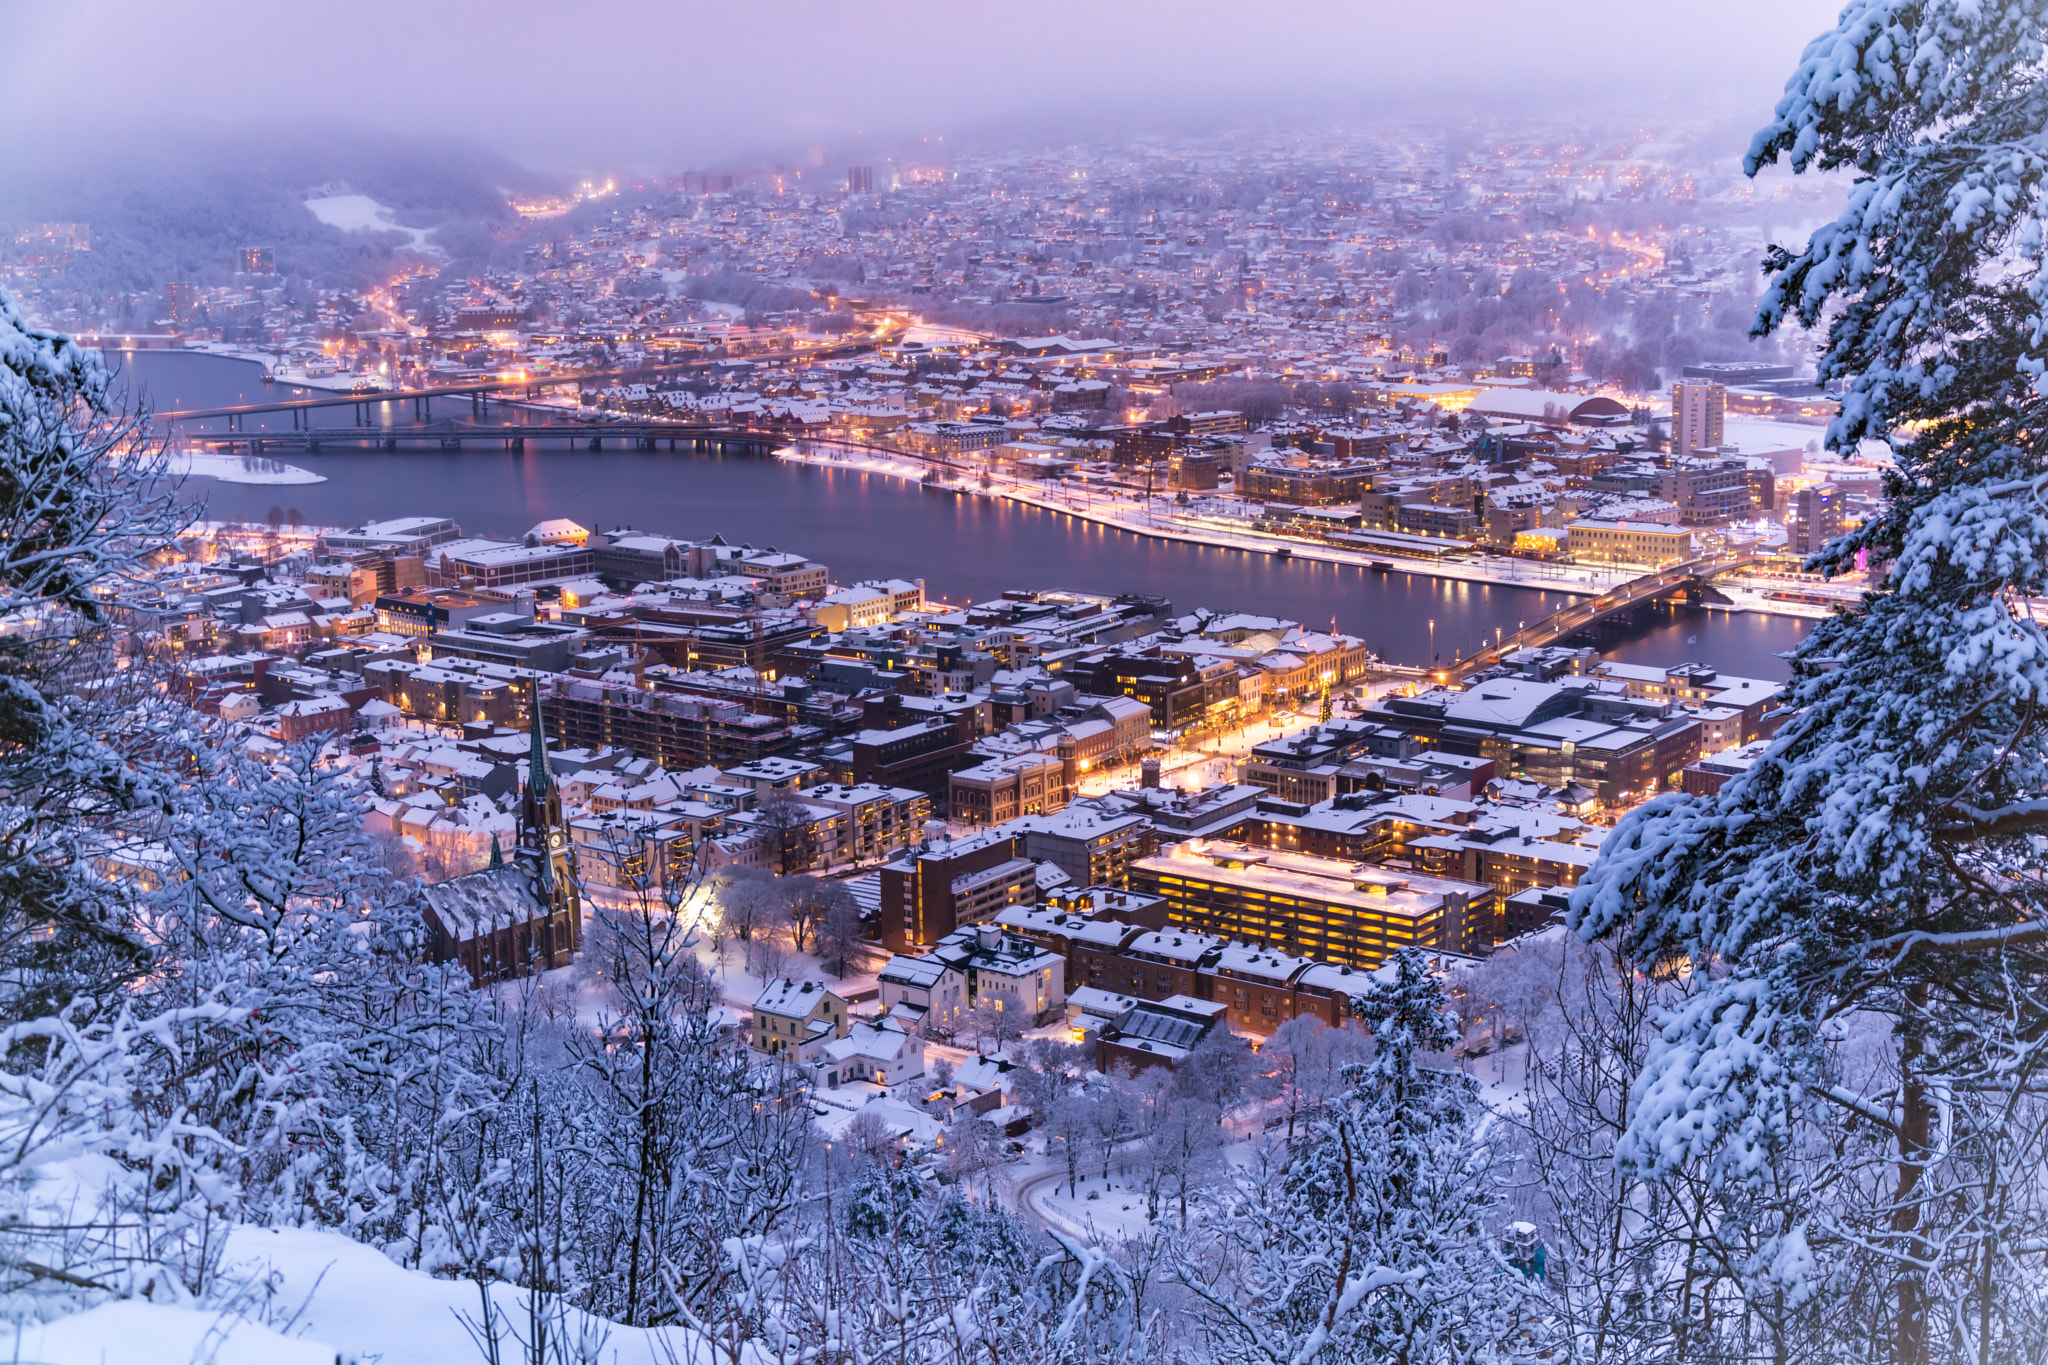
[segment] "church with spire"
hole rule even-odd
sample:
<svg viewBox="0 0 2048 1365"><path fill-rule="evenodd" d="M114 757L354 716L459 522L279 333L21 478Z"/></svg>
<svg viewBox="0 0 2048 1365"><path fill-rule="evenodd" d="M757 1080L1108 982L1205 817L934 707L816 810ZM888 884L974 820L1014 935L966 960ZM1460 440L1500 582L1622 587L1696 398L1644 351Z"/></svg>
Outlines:
<svg viewBox="0 0 2048 1365"><path fill-rule="evenodd" d="M489 866L424 888L430 957L436 962L459 962L478 985L569 965L581 942L581 907L574 857L557 784L548 763L540 696L536 693L531 706L530 745L518 829L518 845L509 864L494 841Z"/></svg>
<svg viewBox="0 0 2048 1365"><path fill-rule="evenodd" d="M527 867L539 898L566 927L570 953L580 944L580 900L577 892L573 851L563 815L559 788L553 777L547 759L541 700L536 689L530 709L530 744L527 778L523 789L518 860Z"/></svg>

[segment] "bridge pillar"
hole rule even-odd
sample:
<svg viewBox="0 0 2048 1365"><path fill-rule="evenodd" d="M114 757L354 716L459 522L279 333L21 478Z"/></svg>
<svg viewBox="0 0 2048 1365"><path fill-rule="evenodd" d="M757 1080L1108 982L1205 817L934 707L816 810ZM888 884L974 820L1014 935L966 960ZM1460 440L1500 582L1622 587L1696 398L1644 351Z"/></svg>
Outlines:
<svg viewBox="0 0 2048 1365"><path fill-rule="evenodd" d="M598 451L603 449L603 438L600 436L593 436L589 438L588 448L593 451Z"/></svg>

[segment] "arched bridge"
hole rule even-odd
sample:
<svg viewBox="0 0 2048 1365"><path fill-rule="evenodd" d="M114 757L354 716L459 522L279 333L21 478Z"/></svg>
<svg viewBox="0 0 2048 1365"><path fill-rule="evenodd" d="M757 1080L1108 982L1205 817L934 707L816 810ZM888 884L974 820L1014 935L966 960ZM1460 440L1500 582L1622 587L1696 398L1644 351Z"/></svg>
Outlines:
<svg viewBox="0 0 2048 1365"><path fill-rule="evenodd" d="M1711 584L1711 580L1743 569L1757 562L1755 554L1732 553L1683 562L1640 577L1592 598L1572 603L1458 662L1459 667L1490 664L1520 649L1546 647L1649 602L1665 598L1680 598L1694 602L1728 602Z"/></svg>

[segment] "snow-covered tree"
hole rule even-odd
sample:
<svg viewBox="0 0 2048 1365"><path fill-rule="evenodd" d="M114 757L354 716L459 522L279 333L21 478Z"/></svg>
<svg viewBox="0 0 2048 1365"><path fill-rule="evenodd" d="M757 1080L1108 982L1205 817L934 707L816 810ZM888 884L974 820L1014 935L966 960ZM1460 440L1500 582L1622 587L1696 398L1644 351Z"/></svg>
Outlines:
<svg viewBox="0 0 2048 1365"><path fill-rule="evenodd" d="M120 897L108 897L99 874L107 847L130 840L154 779L145 752L154 736L122 717L135 689L120 686L104 606L136 565L172 540L181 516L163 479L164 461L141 439L141 418L113 410L109 377L97 353L27 323L10 295L0 290L0 1020L38 1017L76 995L104 995L148 970L149 948Z"/></svg>
<svg viewBox="0 0 2048 1365"><path fill-rule="evenodd" d="M851 963L859 954L866 934L860 907L849 892L829 902L815 931L816 950L822 965L836 976L843 977L851 970Z"/></svg>
<svg viewBox="0 0 2048 1365"><path fill-rule="evenodd" d="M1214 1226L1215 1250L1182 1249L1175 1276L1197 1297L1208 1344L1219 1362L1488 1362L1536 1357L1538 1317L1534 1291L1495 1249L1485 1220L1501 1208L1491 1151L1477 1136L1477 1089L1467 1075L1429 1065L1424 1055L1448 1049L1458 1036L1445 997L1419 950L1399 953L1354 1005L1373 1032L1374 1056L1355 1072L1356 1085L1312 1117L1302 1137L1240 1169Z"/></svg>
<svg viewBox="0 0 2048 1365"><path fill-rule="evenodd" d="M1355 1029L1333 1029L1313 1014L1302 1014L1286 1021L1268 1038L1259 1055L1260 1071L1254 1086L1259 1094L1279 1099L1287 1112L1287 1136L1293 1138L1297 1121L1304 1112L1313 1112L1344 1088L1343 1070L1347 1065L1365 1060L1366 1034Z"/></svg>
<svg viewBox="0 0 2048 1365"><path fill-rule="evenodd" d="M594 1160L581 1258L592 1285L591 1308L617 1320L641 1324L666 1313L671 1294L701 1312L713 1309L724 1281L723 1240L775 1232L795 1202L809 1134L808 1115L789 1075L752 1072L744 1050L721 1035L719 994L694 953L694 924L644 897L632 907L597 911L589 950L617 1005L591 1029L574 1033L569 1044L584 1101L570 1118L578 1146Z"/></svg>
<svg viewBox="0 0 2048 1365"><path fill-rule="evenodd" d="M146 1104L159 1079L184 1064L187 1037L246 1021L249 1008L238 992L210 992L165 1009L145 993L161 951L130 887L153 874L147 838L157 823L155 807L178 782L158 761L164 708L133 705L151 693L122 674L104 604L142 560L170 542L179 518L160 457L140 438L140 417L112 410L108 376L96 353L26 323L11 296L0 290L0 1136L1 1264L51 1289L127 1292L154 1285L175 1298L204 1281L206 1265L180 1264L177 1242L188 1216L212 1218L233 1191L198 1191L184 1179L194 1149L221 1152L219 1138L182 1108ZM23 1180L43 1159L87 1151L108 1158L106 1195L49 1230L25 1215ZM145 1201L147 1218L128 1218Z"/></svg>
<svg viewBox="0 0 2048 1365"><path fill-rule="evenodd" d="M1636 972L1606 944L1588 945L1563 935L1518 945L1466 973L1468 1012L1513 1023L1527 1046L1522 1096L1497 1121L1508 1129L1502 1144L1517 1161L1507 1181L1510 1210L1534 1226L1547 1255L1548 1304L1557 1337L1581 1360L1704 1362L1745 1360L1769 1351L1769 1325L1744 1312L1743 1251L1725 1244L1727 1199L1698 1161L1654 1178L1612 1158L1632 1116L1631 1087L1657 1037L1659 1012L1680 1005L1700 982Z"/></svg>
<svg viewBox="0 0 2048 1365"><path fill-rule="evenodd" d="M1827 443L1846 452L1868 437L1891 443L1886 509L1815 556L1831 572L1867 561L1879 582L1800 646L1788 703L1798 712L1757 765L1709 799L1662 797L1624 820L1573 901L1579 931L1615 939L1634 961L1707 977L1667 1019L1639 1077L1618 1158L1650 1175L1700 1162L1724 1197L1721 1244L1742 1254L1752 1311L1774 1315L1775 1350L1807 1358L1986 1361L2038 1357L2048 1346L2043 1066L2048 1059L2048 895L2040 856L2048 815L2048 646L2032 606L2048 586L2048 271L2048 83L2048 15L2038 3L1857 0L1809 47L1745 163L1752 173L1787 157L1795 171L1846 170L1855 177L1842 212L1797 251L1773 249L1759 335L1791 319L1828 328L1819 374L1848 388Z"/></svg>
<svg viewBox="0 0 2048 1365"><path fill-rule="evenodd" d="M907 1362L911 1365L993 1365L1007 1361L1118 1365L1165 1359L1161 1313L1148 1305L1145 1279L1105 1251L1057 1234L1036 1236L999 1205L928 1188L911 1169L885 1158L864 1158L846 1189L837 1222L781 1244L735 1237L726 1243L737 1283L745 1286L728 1317L696 1319L719 1361L848 1360Z"/></svg>

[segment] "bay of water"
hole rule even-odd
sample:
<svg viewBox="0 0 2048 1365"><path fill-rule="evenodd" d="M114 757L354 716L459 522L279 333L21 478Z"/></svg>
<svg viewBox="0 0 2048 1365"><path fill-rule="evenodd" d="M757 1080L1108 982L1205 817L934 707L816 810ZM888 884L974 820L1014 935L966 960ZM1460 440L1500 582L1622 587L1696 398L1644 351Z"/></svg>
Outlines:
<svg viewBox="0 0 2048 1365"><path fill-rule="evenodd" d="M1273 615L1356 634L1388 660L1417 664L1467 651L1572 599L1554 588L1489 585L1155 540L1011 501L936 493L888 476L755 459L662 452L589 451L531 443L525 452L354 452L280 456L327 479L312 485L238 485L194 478L185 488L216 519L262 520L275 507L310 524L347 525L406 515L452 516L470 533L515 538L542 519L565 516L595 530L626 526L649 532L779 547L826 563L839 581L881 577L924 578L930 596L954 602L987 599L1008 589L1049 588L1162 594L1183 612L1199 607ZM1733 675L1783 678L1788 668L1779 656L1803 637L1808 621L1680 606L1646 609L1630 627L1606 627L1588 641L1614 659L1663 666L1699 659ZM160 411L307 397L307 390L263 384L254 364L191 353L138 352L116 357L129 384ZM350 408L324 409L322 425L350 425Z"/></svg>

